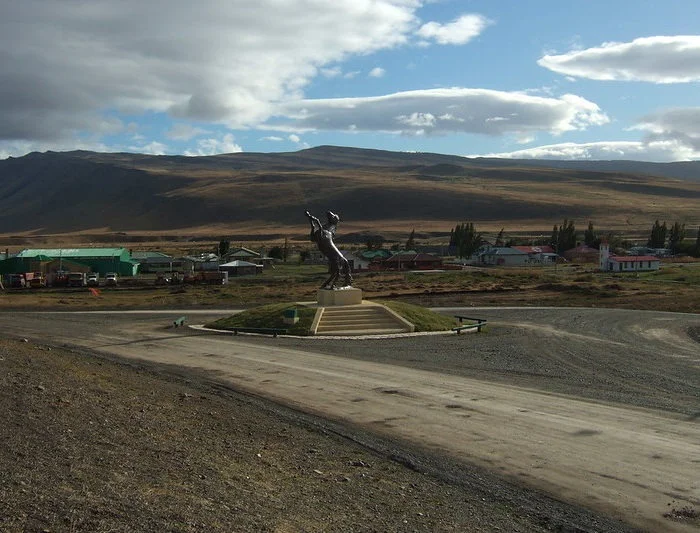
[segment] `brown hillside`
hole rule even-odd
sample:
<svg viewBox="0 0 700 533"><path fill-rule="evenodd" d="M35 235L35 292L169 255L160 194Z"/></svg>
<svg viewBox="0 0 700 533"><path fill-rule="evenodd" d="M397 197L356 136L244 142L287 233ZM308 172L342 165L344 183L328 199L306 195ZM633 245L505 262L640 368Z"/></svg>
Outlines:
<svg viewBox="0 0 700 533"><path fill-rule="evenodd" d="M79 152L34 154L0 161L0 234L102 231L138 233L186 233L200 228L216 228L216 234L232 231L305 231L304 209L321 214L330 208L342 214L345 232L420 227L423 231L448 230L458 221L472 221L484 227L506 226L512 229L539 227L547 229L567 217L581 222L593 220L597 227L646 230L655 219L686 222L690 227L700 223L700 182L622 173L522 166L504 160L498 167L493 160L478 160L438 154L415 154L334 147L321 147L292 153L264 154L244 153L205 157L157 156Z"/></svg>

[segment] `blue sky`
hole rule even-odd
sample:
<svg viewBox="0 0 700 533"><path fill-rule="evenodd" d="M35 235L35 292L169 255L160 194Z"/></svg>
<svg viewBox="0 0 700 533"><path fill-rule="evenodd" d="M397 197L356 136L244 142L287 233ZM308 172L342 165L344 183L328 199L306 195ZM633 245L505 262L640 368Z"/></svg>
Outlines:
<svg viewBox="0 0 700 533"><path fill-rule="evenodd" d="M0 159L33 151L81 149L166 154L205 155L245 151L280 152L327 144L405 151L433 152L469 156L530 157L564 159L630 159L660 161L700 159L700 33L700 3L695 0L556 2L552 1L286 0L147 0L0 0Z"/></svg>

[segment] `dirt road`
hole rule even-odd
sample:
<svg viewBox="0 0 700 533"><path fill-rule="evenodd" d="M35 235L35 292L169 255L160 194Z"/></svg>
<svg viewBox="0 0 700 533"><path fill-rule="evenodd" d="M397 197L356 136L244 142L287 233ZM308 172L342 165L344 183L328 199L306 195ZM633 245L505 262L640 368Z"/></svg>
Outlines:
<svg viewBox="0 0 700 533"><path fill-rule="evenodd" d="M442 455L483 466L502 475L651 531L697 531L698 521L670 521L662 515L672 508L700 509L700 346L691 334L700 323L699 315L587 310L478 310L493 323L485 335L413 338L354 342L204 336L179 329L166 329L170 315L17 314L9 330L13 334L46 338L100 352L211 371L219 380L309 412L427 447Z"/></svg>

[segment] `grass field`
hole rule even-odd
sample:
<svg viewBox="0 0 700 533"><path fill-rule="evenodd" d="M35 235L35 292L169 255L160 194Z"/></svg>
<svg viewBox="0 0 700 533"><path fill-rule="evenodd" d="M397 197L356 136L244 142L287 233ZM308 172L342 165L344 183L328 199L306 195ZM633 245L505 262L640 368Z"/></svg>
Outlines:
<svg viewBox="0 0 700 533"><path fill-rule="evenodd" d="M374 272L356 274L355 286L362 289L365 299L401 300L429 307L444 305L516 305L597 306L689 312L700 312L700 262L663 262L659 272L632 274L597 273L594 265L572 265L530 268L495 268L429 273ZM283 302L307 302L316 300L316 292L326 275L325 266L301 266L297 264L281 264L275 269L254 277L231 278L229 284L224 286L188 285L158 286L146 280L116 288L101 288L97 297L86 289L15 289L0 291L0 309L96 309L247 308Z"/></svg>

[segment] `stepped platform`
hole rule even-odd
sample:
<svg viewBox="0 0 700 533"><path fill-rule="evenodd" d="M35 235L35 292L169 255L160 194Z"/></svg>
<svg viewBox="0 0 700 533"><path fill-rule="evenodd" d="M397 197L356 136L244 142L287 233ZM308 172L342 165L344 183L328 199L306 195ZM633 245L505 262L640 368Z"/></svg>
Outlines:
<svg viewBox="0 0 700 533"><path fill-rule="evenodd" d="M396 334L414 332L414 326L410 323L383 305L362 301L362 303L354 305L339 305L324 307L319 305L312 329L313 335L350 336Z"/></svg>

